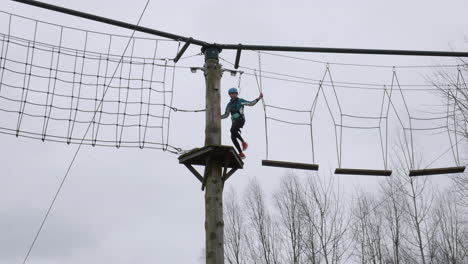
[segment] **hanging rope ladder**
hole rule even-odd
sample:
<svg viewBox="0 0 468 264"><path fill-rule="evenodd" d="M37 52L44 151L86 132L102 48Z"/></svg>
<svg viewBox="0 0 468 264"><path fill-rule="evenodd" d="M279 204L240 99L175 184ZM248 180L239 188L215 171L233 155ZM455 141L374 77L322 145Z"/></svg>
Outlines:
<svg viewBox="0 0 468 264"><path fill-rule="evenodd" d="M273 107L266 104L264 98L262 98L262 103L264 111L265 132L266 148L266 159L262 160L262 166L266 166L275 167L295 169L310 170L316 171L320 168L318 164L302 163L285 161L273 160L268 159L269 147L268 136L268 119L276 120L277 121L282 122L284 121L275 119L267 117L267 107ZM263 92L262 83L261 57L259 52L258 56L259 60L259 76L257 76L256 70L254 73L259 91L261 93ZM311 131L312 147L312 156L314 161L313 144L312 126L310 122ZM310 125L308 124L299 123L295 125ZM316 99L313 106L311 112L313 108L315 111L315 107ZM311 115L311 121L312 119L312 113Z"/></svg>

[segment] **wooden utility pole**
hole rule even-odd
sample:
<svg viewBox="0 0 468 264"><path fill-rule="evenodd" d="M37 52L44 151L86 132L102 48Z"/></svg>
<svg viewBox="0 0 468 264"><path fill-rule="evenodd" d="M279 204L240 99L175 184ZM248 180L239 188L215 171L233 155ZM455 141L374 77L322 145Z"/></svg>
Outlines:
<svg viewBox="0 0 468 264"><path fill-rule="evenodd" d="M205 192L205 222L206 264L224 264L224 232L223 209L223 191L224 183L222 177L222 165L220 161L212 155L207 161L205 169L205 177L206 181ZM220 49L216 47L207 47L203 49L205 56L205 64L206 96L206 116L205 139L205 146L216 145L221 145L221 127L220 82L222 73L219 58Z"/></svg>

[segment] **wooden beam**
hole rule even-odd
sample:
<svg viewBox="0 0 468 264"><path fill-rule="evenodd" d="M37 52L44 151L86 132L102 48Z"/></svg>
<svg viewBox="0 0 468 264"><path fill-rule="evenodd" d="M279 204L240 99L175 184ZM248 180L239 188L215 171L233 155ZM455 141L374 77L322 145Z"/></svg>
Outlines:
<svg viewBox="0 0 468 264"><path fill-rule="evenodd" d="M465 166L459 166L461 167L456 167L436 168L427 169L415 170L410 170L409 175L410 177L419 176L435 175L440 174L446 174L459 173L463 173L465 170Z"/></svg>
<svg viewBox="0 0 468 264"><path fill-rule="evenodd" d="M224 182L232 175L237 171L237 168L234 168L232 169L228 172L227 173L225 176L224 174L223 181Z"/></svg>
<svg viewBox="0 0 468 264"><path fill-rule="evenodd" d="M204 176L203 178L201 190L204 191L205 187L206 186L209 174L209 170L207 168L211 166L212 166L212 159L213 158L209 157L206 162L205 170L204 172Z"/></svg>
<svg viewBox="0 0 468 264"><path fill-rule="evenodd" d="M392 172L391 170L379 170L359 169L354 169L342 168L338 168L335 170L335 174L357 175L374 176L391 176Z"/></svg>
<svg viewBox="0 0 468 264"><path fill-rule="evenodd" d="M291 162L279 161L271 160L262 160L262 165L265 166L279 167L286 168L298 169L309 170L318 170L320 165L316 164L301 163Z"/></svg>
<svg viewBox="0 0 468 264"><path fill-rule="evenodd" d="M196 178L200 180L200 182L203 182L203 178L200 174L194 167L189 164L184 164L194 175Z"/></svg>

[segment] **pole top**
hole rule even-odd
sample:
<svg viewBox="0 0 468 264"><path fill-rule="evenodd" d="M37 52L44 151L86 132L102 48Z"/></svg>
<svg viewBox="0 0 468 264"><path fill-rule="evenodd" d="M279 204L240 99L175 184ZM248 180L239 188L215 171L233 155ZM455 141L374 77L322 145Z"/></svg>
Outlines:
<svg viewBox="0 0 468 264"><path fill-rule="evenodd" d="M214 45L207 45L203 46L201 50L202 52L205 56L205 61L209 59L219 59L219 53L221 53L222 49L216 44L212 44Z"/></svg>

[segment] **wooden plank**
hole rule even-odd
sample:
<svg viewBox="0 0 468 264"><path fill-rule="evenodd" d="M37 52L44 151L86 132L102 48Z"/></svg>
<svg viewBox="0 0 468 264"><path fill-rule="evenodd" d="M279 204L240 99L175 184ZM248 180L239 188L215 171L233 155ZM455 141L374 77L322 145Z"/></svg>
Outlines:
<svg viewBox="0 0 468 264"><path fill-rule="evenodd" d="M391 176L392 172L391 170L379 170L359 169L339 168L338 167L335 171L335 174L357 175L374 176Z"/></svg>
<svg viewBox="0 0 468 264"><path fill-rule="evenodd" d="M439 168L435 168L416 170L410 170L409 175L410 177L421 176L433 175L442 174L462 173L465 171L465 166L462 166L458 167L451 167Z"/></svg>
<svg viewBox="0 0 468 264"><path fill-rule="evenodd" d="M301 163L291 162L279 161L271 160L262 160L262 165L264 166L268 166L286 168L298 169L309 170L318 170L320 165L316 164Z"/></svg>
<svg viewBox="0 0 468 264"><path fill-rule="evenodd" d="M188 163L196 165L201 165L199 164L195 164L191 162L190 161L203 155L209 153L212 149L210 146L208 147L206 147L189 152L180 156L179 159L179 163Z"/></svg>

